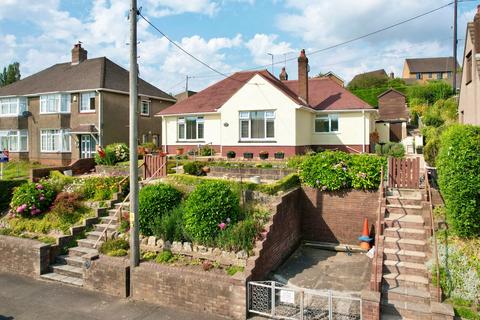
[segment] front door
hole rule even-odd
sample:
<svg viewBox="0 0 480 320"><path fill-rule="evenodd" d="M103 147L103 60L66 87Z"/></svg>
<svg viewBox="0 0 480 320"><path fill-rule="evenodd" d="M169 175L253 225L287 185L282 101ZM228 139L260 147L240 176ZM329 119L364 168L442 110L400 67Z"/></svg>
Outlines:
<svg viewBox="0 0 480 320"><path fill-rule="evenodd" d="M80 156L82 159L87 158L93 158L96 151L96 142L92 135L80 135Z"/></svg>

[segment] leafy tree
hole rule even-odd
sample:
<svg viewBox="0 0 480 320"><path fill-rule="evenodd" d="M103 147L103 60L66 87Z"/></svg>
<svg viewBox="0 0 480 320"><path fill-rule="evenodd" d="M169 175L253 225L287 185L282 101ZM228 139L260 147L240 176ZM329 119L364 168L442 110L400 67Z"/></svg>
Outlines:
<svg viewBox="0 0 480 320"><path fill-rule="evenodd" d="M20 71L20 65L17 61L13 63L8 65L8 67L4 67L3 72L0 73L0 87L8 85L17 81L20 80L21 76Z"/></svg>

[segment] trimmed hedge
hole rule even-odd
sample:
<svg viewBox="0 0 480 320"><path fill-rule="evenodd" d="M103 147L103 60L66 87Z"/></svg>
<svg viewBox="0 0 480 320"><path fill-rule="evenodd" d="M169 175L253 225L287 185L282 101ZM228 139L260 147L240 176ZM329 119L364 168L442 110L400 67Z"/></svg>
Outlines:
<svg viewBox="0 0 480 320"><path fill-rule="evenodd" d="M12 198L14 189L19 186L27 182L26 180L0 180L0 212L1 212L9 208L9 205Z"/></svg>
<svg viewBox="0 0 480 320"><path fill-rule="evenodd" d="M320 189L324 191L329 191L354 188L355 189L376 189L380 186L381 172L381 168L386 165L386 158L374 155L364 154L350 154L339 151L326 151L305 158L300 167L300 178L303 183L312 187Z"/></svg>
<svg viewBox="0 0 480 320"><path fill-rule="evenodd" d="M447 212L447 220L457 235L461 237L472 237L480 235L480 176L479 172L480 168L480 127L469 125L453 125L444 131L440 139L440 148L438 156L436 160L439 178L438 182L445 201Z"/></svg>

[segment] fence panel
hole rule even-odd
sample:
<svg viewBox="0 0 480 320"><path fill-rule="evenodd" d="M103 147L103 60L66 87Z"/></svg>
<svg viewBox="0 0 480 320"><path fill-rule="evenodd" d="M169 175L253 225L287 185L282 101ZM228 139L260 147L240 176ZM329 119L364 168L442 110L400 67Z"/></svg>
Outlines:
<svg viewBox="0 0 480 320"><path fill-rule="evenodd" d="M419 157L415 158L407 158L405 159L389 158L388 163L388 168L389 172L388 177L388 186L392 188L418 188L420 180L419 167Z"/></svg>
<svg viewBox="0 0 480 320"><path fill-rule="evenodd" d="M148 154L144 156L144 179L154 179L166 176L167 172L167 164L166 166L167 159L165 156L159 155L152 155Z"/></svg>

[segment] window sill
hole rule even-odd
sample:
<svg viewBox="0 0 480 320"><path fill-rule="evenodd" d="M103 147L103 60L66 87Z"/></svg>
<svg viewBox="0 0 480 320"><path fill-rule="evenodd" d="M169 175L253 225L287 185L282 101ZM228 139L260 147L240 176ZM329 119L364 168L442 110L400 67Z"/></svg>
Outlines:
<svg viewBox="0 0 480 320"><path fill-rule="evenodd" d="M273 140L239 140L238 143L277 143L277 141Z"/></svg>
<svg viewBox="0 0 480 320"><path fill-rule="evenodd" d="M96 112L96 110L92 110L94 111L79 111L79 114L95 114Z"/></svg>
<svg viewBox="0 0 480 320"><path fill-rule="evenodd" d="M52 113L48 112L50 113L39 113L39 115L69 115L72 113L70 112L50 112Z"/></svg>
<svg viewBox="0 0 480 320"><path fill-rule="evenodd" d="M141 117L150 117L150 114L140 114Z"/></svg>
<svg viewBox="0 0 480 320"><path fill-rule="evenodd" d="M315 132L312 134L317 135L338 135L339 133L339 131L335 131L337 132Z"/></svg>
<svg viewBox="0 0 480 320"><path fill-rule="evenodd" d="M177 140L176 143L181 143L185 144L192 143L205 143L205 140Z"/></svg>
<svg viewBox="0 0 480 320"><path fill-rule="evenodd" d="M19 114L8 114L6 115L0 115L0 118L17 118L23 116Z"/></svg>
<svg viewBox="0 0 480 320"><path fill-rule="evenodd" d="M62 154L71 153L71 151L41 151L42 154Z"/></svg>

